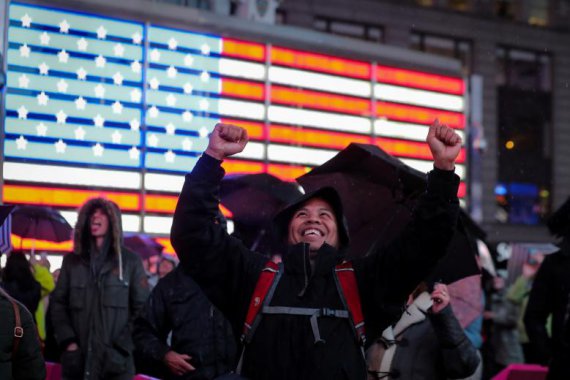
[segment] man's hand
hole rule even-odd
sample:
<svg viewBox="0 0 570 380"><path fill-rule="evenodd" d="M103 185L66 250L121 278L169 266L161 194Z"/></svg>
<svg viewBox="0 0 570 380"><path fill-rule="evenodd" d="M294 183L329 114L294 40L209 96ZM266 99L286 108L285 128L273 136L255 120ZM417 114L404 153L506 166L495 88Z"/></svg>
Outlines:
<svg viewBox="0 0 570 380"><path fill-rule="evenodd" d="M218 160L222 160L226 157L239 153L243 151L248 141L248 135L245 129L234 125L218 123L215 127L209 138L209 143L205 153Z"/></svg>
<svg viewBox="0 0 570 380"><path fill-rule="evenodd" d="M163 359L164 362L172 373L178 376L181 376L196 369L188 362L192 358L189 356L184 354L180 354L174 351L168 351Z"/></svg>
<svg viewBox="0 0 570 380"><path fill-rule="evenodd" d="M434 160L434 164L436 168L444 170L454 170L455 165L455 161L460 151L462 142L460 137L453 129L439 123L439 120L436 119L430 127L426 140L430 148Z"/></svg>
<svg viewBox="0 0 570 380"><path fill-rule="evenodd" d="M431 297L433 301L433 304L431 308L431 311L436 314L442 310L449 304L450 300L448 290L446 285L442 284L435 284L433 292L431 293Z"/></svg>

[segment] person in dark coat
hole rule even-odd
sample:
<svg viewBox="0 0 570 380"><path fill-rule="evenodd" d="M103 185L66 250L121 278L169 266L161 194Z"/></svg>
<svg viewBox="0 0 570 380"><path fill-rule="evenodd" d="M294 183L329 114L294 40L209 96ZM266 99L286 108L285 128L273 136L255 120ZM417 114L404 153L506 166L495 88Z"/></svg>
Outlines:
<svg viewBox="0 0 570 380"><path fill-rule="evenodd" d="M428 293L426 283L421 283L411 296L406 309L397 323L385 329L382 335L367 351L368 373L368 380L382 379L387 380L397 379L406 380L433 380L462 379L472 375L478 367L480 360L476 349L467 337L452 310L449 293L446 286L442 284L436 284L432 293Z"/></svg>
<svg viewBox="0 0 570 380"><path fill-rule="evenodd" d="M16 348L14 342L14 336L16 324L16 316L14 308L9 295L0 288L0 379L11 380L43 380L46 376L46 369L44 360L41 352L40 343L32 315L27 308L17 301L12 299L16 304L19 311L20 319L20 323L23 330L23 334L19 340Z"/></svg>
<svg viewBox="0 0 570 380"><path fill-rule="evenodd" d="M24 253L20 251L13 251L7 258L5 267L2 272L2 286L7 293L13 298L22 303L29 310L34 313L38 307L41 297L41 285L36 281L32 272L31 266Z"/></svg>
<svg viewBox="0 0 570 380"><path fill-rule="evenodd" d="M74 233L74 252L65 256L56 288L50 297L50 311L56 340L63 351L61 358L63 379L132 379L135 371L132 351L134 347L131 334L133 320L144 305L148 296L148 287L141 259L135 254L122 247L122 232L120 212L115 203L102 198L95 198L86 202L80 209Z"/></svg>
<svg viewBox="0 0 570 380"><path fill-rule="evenodd" d="M202 288L208 297L230 320L235 334L239 337L255 285L268 257L250 251L238 240L229 236L215 220L219 205L219 186L224 173L221 163L224 158L242 151L247 143L247 131L232 125L218 124L211 135L207 150L187 177L176 208L171 234L171 239L182 265ZM385 306L405 303L406 298L442 255L453 233L458 213L457 191L459 179L453 172L455 160L460 150L461 140L451 129L436 123L430 127L427 140L435 159L435 167L428 177L428 186L415 211L415 218L404 234L391 245L366 257L352 261L369 335L379 334L392 320L384 311ZM276 226L286 247L283 253L282 274L269 306L347 311L335 285L334 267L345 260L343 253L349 242L340 199L332 188L325 188L302 197L299 201L282 211L276 218ZM241 374L249 379L366 379L366 367L364 355L349 319L321 315L313 325L309 316L285 314L263 314L255 333L242 352Z"/></svg>
<svg viewBox="0 0 570 380"><path fill-rule="evenodd" d="M168 379L209 380L230 372L234 369L236 357L236 345L229 323L219 310L214 307L191 277L181 267L177 267L158 282L144 308L142 313L135 321L134 339L137 348L146 362L152 361L159 366L163 373L161 378Z"/></svg>

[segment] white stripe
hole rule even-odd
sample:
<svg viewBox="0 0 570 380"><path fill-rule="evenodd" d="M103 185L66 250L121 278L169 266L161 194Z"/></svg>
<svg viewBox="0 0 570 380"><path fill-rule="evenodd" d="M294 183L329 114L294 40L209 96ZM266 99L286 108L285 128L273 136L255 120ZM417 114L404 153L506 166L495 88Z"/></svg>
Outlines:
<svg viewBox="0 0 570 380"><path fill-rule="evenodd" d="M46 165L6 162L4 164L4 179L9 180L43 183L74 185L104 187L122 189L139 189L141 185L141 174L136 172L109 170Z"/></svg>
<svg viewBox="0 0 570 380"><path fill-rule="evenodd" d="M378 119L374 121L374 134L377 136L387 137L419 141L425 141L429 129L426 125L396 122L385 119ZM464 131L460 130L455 130L455 131L465 142L465 136Z"/></svg>
<svg viewBox="0 0 570 380"><path fill-rule="evenodd" d="M371 93L371 83L366 81L351 79L329 75L313 73L305 71L279 67L270 67L268 72L269 82L278 83L294 86L344 94L353 95L364 97L370 97Z"/></svg>
<svg viewBox="0 0 570 380"><path fill-rule="evenodd" d="M143 220L143 230L145 233L160 234L170 234L172 223L172 217L158 216L145 216Z"/></svg>
<svg viewBox="0 0 570 380"><path fill-rule="evenodd" d="M369 119L361 117L335 114L317 111L298 109L279 106L269 106L268 111L268 117L271 122L285 123L299 125L317 127L335 131L345 131L365 134L369 134L371 130L371 123Z"/></svg>
<svg viewBox="0 0 570 380"><path fill-rule="evenodd" d="M265 69L264 65L255 63L247 62L224 58L220 58L218 62L219 62L219 70L220 74L229 76L245 78L259 80L263 80L265 77Z"/></svg>
<svg viewBox="0 0 570 380"><path fill-rule="evenodd" d="M220 98L218 103L219 107L219 111L221 115L228 116L242 117L252 119L259 120L263 120L265 116L265 108L264 104L241 101Z"/></svg>
<svg viewBox="0 0 570 380"><path fill-rule="evenodd" d="M122 223L123 231L128 232L138 232L140 223L140 216L136 215L123 213L122 216ZM77 211L59 210L61 214L68 222L74 228L77 221L78 213Z"/></svg>
<svg viewBox="0 0 570 380"><path fill-rule="evenodd" d="M374 88L374 93L377 99L382 100L410 104L447 110L451 111L462 112L464 108L464 100L462 96L446 94L435 92L390 85L384 84L376 84Z"/></svg>
<svg viewBox="0 0 570 380"><path fill-rule="evenodd" d="M290 163L312 165L319 165L327 161L336 155L339 151L334 151L319 149L280 145L271 144L268 148L268 157L270 161L276 161Z"/></svg>
<svg viewBox="0 0 570 380"><path fill-rule="evenodd" d="M412 159L406 158L398 158L407 165L420 171L426 173L433 170L433 161L421 160ZM455 172L463 181L465 178L465 164L455 164Z"/></svg>
<svg viewBox="0 0 570 380"><path fill-rule="evenodd" d="M173 175L150 173L146 173L144 179L145 177L145 189L150 190L179 193L181 190L185 179L184 175Z"/></svg>
<svg viewBox="0 0 570 380"><path fill-rule="evenodd" d="M248 142L244 150L240 153L235 155L234 157L239 158L245 158L261 160L265 159L265 143Z"/></svg>

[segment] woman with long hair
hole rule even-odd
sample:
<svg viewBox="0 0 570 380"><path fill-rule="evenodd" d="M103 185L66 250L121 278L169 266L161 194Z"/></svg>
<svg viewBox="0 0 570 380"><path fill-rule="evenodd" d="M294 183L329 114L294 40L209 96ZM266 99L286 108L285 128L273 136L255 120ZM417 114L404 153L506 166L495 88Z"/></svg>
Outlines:
<svg viewBox="0 0 570 380"><path fill-rule="evenodd" d="M36 310L41 297L41 286L34 278L30 264L24 253L20 251L14 251L7 257L6 265L2 273L2 286L9 295L20 302L33 314Z"/></svg>

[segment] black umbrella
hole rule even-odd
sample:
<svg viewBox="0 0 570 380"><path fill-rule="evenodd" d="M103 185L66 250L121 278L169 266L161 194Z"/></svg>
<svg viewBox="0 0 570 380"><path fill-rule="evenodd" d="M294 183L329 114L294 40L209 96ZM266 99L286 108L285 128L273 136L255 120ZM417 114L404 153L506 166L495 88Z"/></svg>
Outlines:
<svg viewBox="0 0 570 380"><path fill-rule="evenodd" d="M17 206L12 214L12 232L22 238L55 242L63 242L71 239L72 228L64 217L56 210L52 208L43 206Z"/></svg>
<svg viewBox="0 0 570 380"><path fill-rule="evenodd" d="M153 256L157 256L162 254L164 247L149 236L145 234L139 233L133 233L129 234L125 234L123 240L125 247L136 253L144 260L148 259Z"/></svg>

